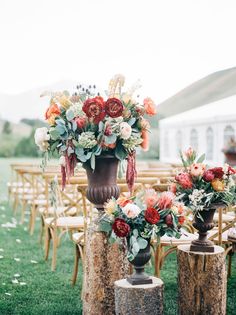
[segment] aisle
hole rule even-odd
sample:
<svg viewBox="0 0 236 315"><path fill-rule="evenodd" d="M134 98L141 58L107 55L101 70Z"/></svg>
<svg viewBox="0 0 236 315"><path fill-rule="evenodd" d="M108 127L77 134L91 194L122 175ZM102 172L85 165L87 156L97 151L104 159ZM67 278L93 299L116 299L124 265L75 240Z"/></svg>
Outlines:
<svg viewBox="0 0 236 315"><path fill-rule="evenodd" d="M80 299L81 283L81 274L76 285L73 289L70 284L70 280L72 273L74 248L68 236L64 237L58 253L58 267L55 273L51 272L50 267L51 261L45 262L43 259L43 252L38 240L38 224L34 235L31 237L28 232L26 224L19 226L13 217L11 211L6 203L0 203L0 315L51 315L82 314L82 304Z"/></svg>
<svg viewBox="0 0 236 315"><path fill-rule="evenodd" d="M80 299L81 283L81 271L76 285L73 289L70 284L70 278L72 273L73 263L73 246L68 237L64 238L59 249L57 269L54 273L50 271L50 260L46 263L43 259L43 251L38 242L38 224L34 235L30 238L27 228L27 222L23 225L17 224L7 203L0 202L0 305L1 315L65 315L82 314L82 304ZM162 273L162 278L165 284L165 315L173 315L177 314L176 303L177 288L176 279L176 262L175 255L170 255L165 263ZM233 273L231 278L228 283L227 298L228 315L235 314L236 306L236 257L233 258Z"/></svg>

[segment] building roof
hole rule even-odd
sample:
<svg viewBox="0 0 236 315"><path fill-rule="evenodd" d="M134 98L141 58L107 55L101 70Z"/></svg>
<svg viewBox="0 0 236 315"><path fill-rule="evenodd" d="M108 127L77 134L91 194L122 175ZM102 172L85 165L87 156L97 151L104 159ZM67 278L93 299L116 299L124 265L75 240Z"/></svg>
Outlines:
<svg viewBox="0 0 236 315"><path fill-rule="evenodd" d="M167 117L201 106L223 99L236 94L236 67L224 70L213 73L201 79L187 87L165 101L158 105L158 110L160 115Z"/></svg>
<svg viewBox="0 0 236 315"><path fill-rule="evenodd" d="M236 95L230 97L228 97L212 103L192 109L176 115L160 120L161 125L187 122L194 121L194 122L199 121L199 122L213 120L219 120L223 118L231 117L236 116Z"/></svg>

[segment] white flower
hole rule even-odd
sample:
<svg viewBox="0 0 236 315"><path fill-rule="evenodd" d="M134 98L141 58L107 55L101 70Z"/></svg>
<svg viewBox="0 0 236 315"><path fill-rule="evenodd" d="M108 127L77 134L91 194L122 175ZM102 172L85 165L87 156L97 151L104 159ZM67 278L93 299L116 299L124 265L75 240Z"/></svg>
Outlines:
<svg viewBox="0 0 236 315"><path fill-rule="evenodd" d="M59 165L64 166L64 168L66 163L65 160L65 156L60 156L59 161Z"/></svg>
<svg viewBox="0 0 236 315"><path fill-rule="evenodd" d="M130 125L126 122L122 122L120 125L120 137L125 140L129 139L131 135L132 131L132 129Z"/></svg>
<svg viewBox="0 0 236 315"><path fill-rule="evenodd" d="M48 140L50 140L50 135L48 133L48 129L45 127L41 127L43 128L38 128L36 129L34 137L36 145L40 148L40 150L44 152L47 151L47 150L49 146Z"/></svg>
<svg viewBox="0 0 236 315"><path fill-rule="evenodd" d="M133 219L137 217L140 214L141 210L137 205L130 203L129 203L124 207L122 209L123 213L129 218Z"/></svg>

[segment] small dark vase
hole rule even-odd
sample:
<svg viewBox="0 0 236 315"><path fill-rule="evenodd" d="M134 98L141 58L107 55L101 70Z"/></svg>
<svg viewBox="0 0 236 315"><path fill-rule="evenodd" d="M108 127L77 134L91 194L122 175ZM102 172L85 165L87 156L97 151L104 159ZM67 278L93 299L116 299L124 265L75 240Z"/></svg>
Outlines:
<svg viewBox="0 0 236 315"><path fill-rule="evenodd" d="M227 151L223 151L225 155L225 162L231 166L236 166L236 152Z"/></svg>
<svg viewBox="0 0 236 315"><path fill-rule="evenodd" d="M207 235L209 230L213 229L214 225L213 220L214 214L217 209L218 208L223 206L214 204L209 207L209 208L204 210L200 212L200 214L203 220L202 220L196 216L194 217L193 226L198 230L199 238L196 240L192 241L190 248L190 251L201 252L214 252L214 243L207 239Z"/></svg>
<svg viewBox="0 0 236 315"><path fill-rule="evenodd" d="M151 257L150 246L150 241L149 239L147 247L145 249L141 249L133 260L129 262L134 266L134 272L127 280L130 284L135 285L148 284L152 283L152 280L144 271L145 264L149 261Z"/></svg>
<svg viewBox="0 0 236 315"><path fill-rule="evenodd" d="M93 203L95 207L99 210L104 210L104 203L113 197L117 199L119 197L120 191L119 187L117 185L117 178L118 160L115 156L111 155L101 155L96 157L95 166L95 170L93 171L90 166L89 162L83 164L87 174L88 182L88 186L86 194L89 201Z"/></svg>

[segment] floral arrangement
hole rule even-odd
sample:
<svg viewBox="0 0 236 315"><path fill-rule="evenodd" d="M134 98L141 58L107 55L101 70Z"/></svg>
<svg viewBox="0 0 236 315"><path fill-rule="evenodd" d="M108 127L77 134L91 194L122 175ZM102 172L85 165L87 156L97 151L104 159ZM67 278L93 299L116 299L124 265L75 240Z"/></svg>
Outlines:
<svg viewBox="0 0 236 315"><path fill-rule="evenodd" d="M50 105L46 112L45 116L50 128L40 128L35 131L35 142L44 154L45 165L49 153L58 152L60 156L60 161L64 183L67 176L72 176L77 162L83 163L90 161L91 168L95 170L95 157L104 154L112 154L120 160L128 159L127 176L127 182L130 188L132 188L135 174L135 151L137 147L141 146L144 150L148 150L148 141L149 121L145 119L145 115L155 115L157 111L154 102L148 97L141 103L134 99L134 93L140 86L139 81L126 91L123 90L125 79L122 75L116 75L110 81L108 89L103 97L96 90L96 86L88 86L88 88L81 86L77 86L77 91L71 96L67 91L56 93L45 92L42 96L51 95Z"/></svg>
<svg viewBox="0 0 236 315"><path fill-rule="evenodd" d="M174 183L172 184L171 191L175 193L185 206L192 210L194 214L201 218L201 211L206 209L213 204L217 204L232 205L235 201L235 182L234 178L236 173L236 170L230 166L226 164L222 167L209 168L203 163L206 155L203 155L197 159L196 152L190 147L183 155L181 152L181 157L184 169L178 174L175 177Z"/></svg>
<svg viewBox="0 0 236 315"><path fill-rule="evenodd" d="M225 148L222 150L224 153L236 153L236 142L234 138L232 137Z"/></svg>
<svg viewBox="0 0 236 315"><path fill-rule="evenodd" d="M184 205L176 200L176 196L171 192L165 192L158 194L152 189L138 194L134 197L130 198L121 197L117 200L113 199L109 200L105 205L105 214L100 218L99 222L100 230L109 234L111 240L121 241L125 239L128 249L128 258L131 262L138 253L140 249L146 248L150 239L155 236L160 237L165 234L169 236L179 238L181 235L180 230L180 226L184 224L185 220L185 209Z"/></svg>

